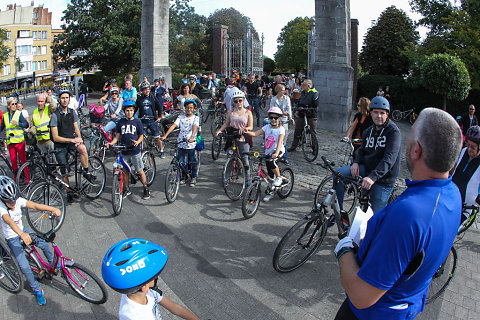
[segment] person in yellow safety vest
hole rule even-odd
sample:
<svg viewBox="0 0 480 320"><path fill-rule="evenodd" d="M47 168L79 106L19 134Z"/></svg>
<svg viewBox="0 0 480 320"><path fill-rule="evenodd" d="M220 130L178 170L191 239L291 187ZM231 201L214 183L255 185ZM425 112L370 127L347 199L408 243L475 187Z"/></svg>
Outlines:
<svg viewBox="0 0 480 320"><path fill-rule="evenodd" d="M0 132L6 129L6 138L11 161L12 167L16 176L18 170L18 166L17 153L21 163L22 164L26 162L25 142L24 133L24 128L28 128L29 125L25 118L22 116L21 111L16 110L17 100L12 97L7 100L7 112L3 116L3 120L0 126Z"/></svg>
<svg viewBox="0 0 480 320"><path fill-rule="evenodd" d="M44 153L48 152L50 150L54 150L54 145L52 140L51 140L49 124L50 123L49 104L46 103L46 97L43 93L37 96L37 107L34 111L32 115L32 128L36 128L32 130L35 133L37 141L37 145L41 152Z"/></svg>

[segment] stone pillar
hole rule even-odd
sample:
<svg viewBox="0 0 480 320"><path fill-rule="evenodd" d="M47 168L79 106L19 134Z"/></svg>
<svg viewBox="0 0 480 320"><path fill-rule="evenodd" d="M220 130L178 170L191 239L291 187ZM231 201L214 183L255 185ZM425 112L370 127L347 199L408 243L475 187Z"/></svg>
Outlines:
<svg viewBox="0 0 480 320"><path fill-rule="evenodd" d="M351 65L354 71L353 85L352 96L352 108L356 105L357 99L358 72L358 66L359 62L358 58L358 31L359 21L356 19L351 19ZM356 110L356 106L355 108L353 109Z"/></svg>
<svg viewBox="0 0 480 320"><path fill-rule="evenodd" d="M228 26L220 25L218 26L214 26L212 32L212 49L213 59L212 68L213 72L218 74L222 74L226 73L226 43L228 36L227 37Z"/></svg>
<svg viewBox="0 0 480 320"><path fill-rule="evenodd" d="M171 69L169 66L169 0L143 0L142 6L141 41L141 68L139 72L139 79L141 82L146 75L152 84L154 79L164 75L169 88L173 86L172 82Z"/></svg>
<svg viewBox="0 0 480 320"><path fill-rule="evenodd" d="M314 87L319 91L319 97L320 101L318 113L318 124L319 128L343 132L348 128L347 120L347 116L352 104L353 76L353 68L351 67L350 4L350 0L315 0L316 38L316 49L315 62L312 66L312 70Z"/></svg>

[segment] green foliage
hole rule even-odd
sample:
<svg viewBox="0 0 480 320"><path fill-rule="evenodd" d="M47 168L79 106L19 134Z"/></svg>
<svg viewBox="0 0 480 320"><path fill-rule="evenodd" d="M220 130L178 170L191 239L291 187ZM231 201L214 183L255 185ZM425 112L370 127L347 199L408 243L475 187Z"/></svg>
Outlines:
<svg viewBox="0 0 480 320"><path fill-rule="evenodd" d="M419 20L419 24L424 25L429 27L432 35L438 34L442 30L444 29L444 20L448 18L452 13L454 9L450 0L410 0L409 2L412 10L422 14L423 17Z"/></svg>
<svg viewBox="0 0 480 320"><path fill-rule="evenodd" d="M4 29L0 28L0 68L4 67L3 66L3 61L4 63L7 59L10 52L10 50L3 42L7 40L6 33L6 32Z"/></svg>
<svg viewBox="0 0 480 320"><path fill-rule="evenodd" d="M373 26L369 28L364 40L364 44L360 56L360 63L362 70L370 74L380 74L400 76L408 75L413 61L410 58L408 53L416 46L419 39L419 35L413 22L404 11L393 6L384 10Z"/></svg>
<svg viewBox="0 0 480 320"><path fill-rule="evenodd" d="M266 73L269 74L273 72L275 70L276 64L274 60L265 56L264 57L264 72L268 72Z"/></svg>
<svg viewBox="0 0 480 320"><path fill-rule="evenodd" d="M278 69L285 71L295 71L295 73L307 69L308 59L308 34L311 28L311 18L307 17L298 17L293 20L289 21L286 26L283 27L279 36L277 39L278 46L275 55L275 61Z"/></svg>
<svg viewBox="0 0 480 320"><path fill-rule="evenodd" d="M231 39L243 39L246 33L247 29L247 24L252 24L249 17L245 16L235 9L231 7L232 8L226 8L218 9L208 17L207 22L208 28L210 29L215 26L222 25L228 26L228 34ZM259 40L258 33L252 25L252 31L255 38Z"/></svg>
<svg viewBox="0 0 480 320"><path fill-rule="evenodd" d="M446 110L446 98L451 99L462 100L466 98L470 89L470 79L468 71L464 63L457 57L446 54L435 54L427 58L420 68L421 80L424 87L434 93L444 97L443 109Z"/></svg>

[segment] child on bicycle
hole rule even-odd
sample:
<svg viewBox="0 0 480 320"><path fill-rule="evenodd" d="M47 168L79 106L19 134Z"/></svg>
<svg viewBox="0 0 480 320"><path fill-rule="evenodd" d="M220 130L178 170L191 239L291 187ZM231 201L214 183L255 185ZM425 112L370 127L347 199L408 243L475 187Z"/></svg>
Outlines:
<svg viewBox="0 0 480 320"><path fill-rule="evenodd" d="M126 239L117 243L110 248L103 259L102 266L102 276L105 282L113 289L122 294L119 310L119 320L130 320L137 319L148 320L161 319L159 307L160 305L172 313L186 320L199 320L198 317L186 308L174 302L164 295L157 287L157 282L159 275L165 266L168 259L168 254L164 248L147 240L141 239ZM135 271L131 272L124 272L130 269Z"/></svg>
<svg viewBox="0 0 480 320"><path fill-rule="evenodd" d="M141 155L141 143L144 137L143 125L140 119L134 118L135 110L135 103L131 100L126 100L123 104L123 109L125 114L125 118L120 119L115 130L116 134L110 143L105 144L107 148L119 141L123 145L127 147L127 150L122 151L122 156L125 161L134 165L136 173L140 176L140 180L143 186L143 194L142 199L149 199L150 195L144 171L144 167ZM128 184L129 184L129 172L125 172L124 184L125 188L124 196L127 196L131 194Z"/></svg>
<svg viewBox="0 0 480 320"><path fill-rule="evenodd" d="M17 261L22 272L25 276L28 282L31 287L39 305L45 305L46 301L41 286L35 278L33 274L28 261L25 255L21 240L27 245L31 244L32 240L29 234L32 232L23 227L22 219L22 208L28 208L41 211L49 211L52 215L61 216L60 210L46 205L28 201L20 196L20 191L12 178L5 176L0 176L0 212L1 216L3 233L6 241ZM54 264L54 256L47 242L37 237L35 245L43 251L50 265Z"/></svg>
<svg viewBox="0 0 480 320"><path fill-rule="evenodd" d="M180 129L177 141L178 143L178 158L181 164L185 166L185 158L187 155L187 163L192 165L192 178L189 185L193 188L196 184L197 170L197 162L195 154L196 137L199 126L199 118L193 114L194 110L197 106L197 102L192 99L187 99L184 103L185 115L180 115L167 131L164 136L160 138L162 141L166 139L169 134L177 127ZM181 180L185 183L187 181Z"/></svg>
<svg viewBox="0 0 480 320"><path fill-rule="evenodd" d="M265 135L265 155L267 156L266 163L268 174L273 179L273 187L279 187L282 183L282 178L280 174L280 170L276 162L284 154L285 150L283 141L285 136L285 129L281 123L283 113L279 107L273 106L268 111L268 117L271 122L255 132L250 131L244 132L247 134L252 136ZM265 196L263 200L267 203L273 197L273 193L270 193Z"/></svg>

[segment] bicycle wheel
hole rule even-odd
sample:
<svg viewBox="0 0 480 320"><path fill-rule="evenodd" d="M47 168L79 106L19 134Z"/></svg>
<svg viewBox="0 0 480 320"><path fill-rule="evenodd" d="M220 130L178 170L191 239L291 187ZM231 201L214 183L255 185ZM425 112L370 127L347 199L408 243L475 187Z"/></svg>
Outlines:
<svg viewBox="0 0 480 320"><path fill-rule="evenodd" d="M403 116L403 112L399 110L394 110L392 113L392 119L397 122L402 120Z"/></svg>
<svg viewBox="0 0 480 320"><path fill-rule="evenodd" d="M409 122L413 125L417 118L417 116L415 112L412 112L410 116L409 117Z"/></svg>
<svg viewBox="0 0 480 320"><path fill-rule="evenodd" d="M211 150L212 159L215 160L216 160L219 158L223 142L223 136L221 135L217 136L216 137L214 133L213 138Z"/></svg>
<svg viewBox="0 0 480 320"><path fill-rule="evenodd" d="M46 180L46 174L45 169L41 166L36 164L29 161L26 161L19 169L16 175L16 182L19 188L20 193L22 197L27 198L30 191L34 185L38 182Z"/></svg>
<svg viewBox="0 0 480 320"><path fill-rule="evenodd" d="M349 216L352 214L358 202L358 189L352 182L346 181L344 184L344 196L343 207ZM330 176L326 176L321 182L317 188L315 195L314 203L315 208L317 204L324 200L330 190L333 186L333 178Z"/></svg>
<svg viewBox="0 0 480 320"><path fill-rule="evenodd" d="M180 175L179 168L176 161L173 161L169 166L167 170L166 178L165 179L165 192L166 198L169 203L173 203L175 200L177 196L179 188L180 179Z"/></svg>
<svg viewBox="0 0 480 320"><path fill-rule="evenodd" d="M470 227L474 222L476 218L477 212L477 210L473 211L472 211L468 214L468 218L467 218L460 224L459 229L457 235L459 235L469 229ZM462 211L462 215L464 214Z"/></svg>
<svg viewBox="0 0 480 320"><path fill-rule="evenodd" d="M245 170L243 162L240 158L235 156L228 158L224 166L223 175L223 184L224 190L228 198L235 201L240 199L245 188Z"/></svg>
<svg viewBox="0 0 480 320"><path fill-rule="evenodd" d="M217 130L220 129L223 124L223 118L222 113L217 112L212 122L210 127L212 135L214 136Z"/></svg>
<svg viewBox="0 0 480 320"><path fill-rule="evenodd" d="M318 249L326 235L327 229L326 218L322 212L317 211L315 215L311 217L305 217L294 225L283 237L279 243L274 253L273 260L273 266L276 271L284 273L293 271L303 265Z"/></svg>
<svg viewBox="0 0 480 320"><path fill-rule="evenodd" d="M282 185L277 191L278 196L283 199L288 197L293 189L294 183L294 176L293 171L289 168L285 168L281 170L281 176L287 179L282 181Z"/></svg>
<svg viewBox="0 0 480 320"><path fill-rule="evenodd" d="M114 172L112 182L112 188L111 192L112 198L112 206L114 214L114 216L116 216L120 214L122 209L123 201L123 174L120 169L116 169Z"/></svg>
<svg viewBox="0 0 480 320"><path fill-rule="evenodd" d="M40 280L44 277L45 273L45 270L43 266L39 261L35 254L31 253L31 255L25 247L24 251L28 262L34 276L36 280Z"/></svg>
<svg viewBox="0 0 480 320"><path fill-rule="evenodd" d="M243 197L242 204L242 213L245 219L250 219L255 215L257 210L260 203L261 192L260 185L260 181L257 180L252 182L252 183L247 189Z"/></svg>
<svg viewBox="0 0 480 320"><path fill-rule="evenodd" d="M88 158L89 164L89 171L95 178L94 185L88 182L86 178L80 173L81 188L82 192L87 198L92 200L98 198L103 192L105 186L106 180L106 171L104 166L102 162L97 156L92 156Z"/></svg>
<svg viewBox="0 0 480 320"><path fill-rule="evenodd" d="M11 253L10 249L6 243L0 240L0 274L4 274L0 279L0 286L6 290L12 293L17 293L21 291L23 287L23 275L19 266L15 258Z"/></svg>
<svg viewBox="0 0 480 320"><path fill-rule="evenodd" d="M5 169L4 168L0 166L0 175L5 176L7 176L7 173Z"/></svg>
<svg viewBox="0 0 480 320"><path fill-rule="evenodd" d="M59 209L61 213L60 217L56 217L54 221L54 230L58 231L63 224L66 212L66 206L62 191L55 185L48 182L40 182L33 187L27 199L33 202L47 205ZM51 230L52 225L49 216L49 212L45 211L40 211L28 208L25 208L25 215L28 223L34 232L42 234L46 233Z"/></svg>
<svg viewBox="0 0 480 320"><path fill-rule="evenodd" d="M156 176L156 167L154 155L150 152L146 151L142 153L142 160L144 167L144 172L146 177L147 185L147 186L151 186Z"/></svg>
<svg viewBox="0 0 480 320"><path fill-rule="evenodd" d="M302 134L302 148L303 154L305 158L308 162L312 162L317 158L318 154L318 143L317 138L315 133L311 132L305 132L305 130Z"/></svg>
<svg viewBox="0 0 480 320"><path fill-rule="evenodd" d="M456 251L454 247L452 247L446 259L439 268L433 276L432 280L430 284L428 294L426 300L427 304L433 301L437 298L443 293L450 283L454 275L456 269L457 257Z"/></svg>
<svg viewBox="0 0 480 320"><path fill-rule="evenodd" d="M84 300L94 304L102 304L106 302L108 297L107 291L99 278L92 272L85 267L77 263L72 263L71 265L67 265L69 262L64 260L65 264L65 269L62 269L62 274L64 278L67 283L72 289L76 293Z"/></svg>

